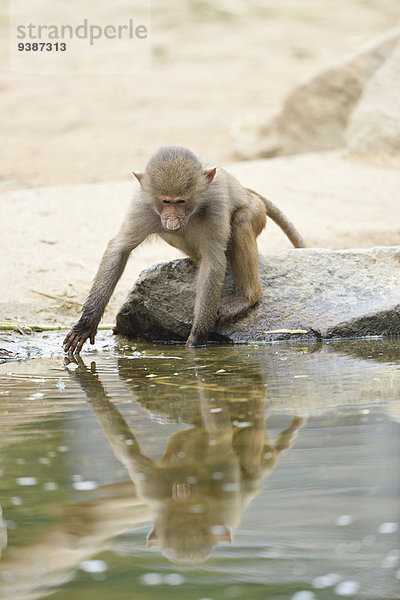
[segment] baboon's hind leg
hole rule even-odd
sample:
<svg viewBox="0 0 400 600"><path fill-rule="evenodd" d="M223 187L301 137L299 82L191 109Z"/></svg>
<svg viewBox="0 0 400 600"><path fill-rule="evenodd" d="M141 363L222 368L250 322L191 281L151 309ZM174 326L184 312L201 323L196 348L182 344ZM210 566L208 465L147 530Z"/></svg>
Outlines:
<svg viewBox="0 0 400 600"><path fill-rule="evenodd" d="M257 234L250 221L246 220L241 224L235 227L228 252L228 259L230 263L235 283L235 292L231 295L222 299L219 308L217 316L217 324L221 324L244 313L257 303L262 296L262 286L259 271L259 264L258 251L256 239Z"/></svg>

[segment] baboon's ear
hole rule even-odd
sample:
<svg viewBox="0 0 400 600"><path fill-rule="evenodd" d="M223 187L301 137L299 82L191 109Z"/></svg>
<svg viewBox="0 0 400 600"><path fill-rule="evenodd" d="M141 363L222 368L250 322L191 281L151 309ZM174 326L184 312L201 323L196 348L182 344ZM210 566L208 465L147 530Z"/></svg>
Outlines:
<svg viewBox="0 0 400 600"><path fill-rule="evenodd" d="M204 172L208 179L210 183L212 182L215 176L216 172L216 167L208 169L207 168Z"/></svg>
<svg viewBox="0 0 400 600"><path fill-rule="evenodd" d="M138 172L132 171L132 173L139 182L140 184L142 180L142 179L144 175L144 173L142 172Z"/></svg>
<svg viewBox="0 0 400 600"><path fill-rule="evenodd" d="M150 547L154 546L158 546L158 539L157 534L155 529L153 528L151 532L148 534L147 539L147 546Z"/></svg>

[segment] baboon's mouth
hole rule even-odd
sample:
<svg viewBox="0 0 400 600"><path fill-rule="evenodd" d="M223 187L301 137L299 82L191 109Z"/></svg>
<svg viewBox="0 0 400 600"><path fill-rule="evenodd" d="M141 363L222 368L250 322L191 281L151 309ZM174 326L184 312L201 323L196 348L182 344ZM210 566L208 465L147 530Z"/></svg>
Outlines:
<svg viewBox="0 0 400 600"><path fill-rule="evenodd" d="M166 228L169 230L176 230L180 228L181 227L181 223L178 221L171 221L171 220L166 222Z"/></svg>
<svg viewBox="0 0 400 600"><path fill-rule="evenodd" d="M184 228L186 224L186 222L187 221L178 219L174 218L176 219L165 219L162 224L164 228L170 231L176 231L180 230Z"/></svg>

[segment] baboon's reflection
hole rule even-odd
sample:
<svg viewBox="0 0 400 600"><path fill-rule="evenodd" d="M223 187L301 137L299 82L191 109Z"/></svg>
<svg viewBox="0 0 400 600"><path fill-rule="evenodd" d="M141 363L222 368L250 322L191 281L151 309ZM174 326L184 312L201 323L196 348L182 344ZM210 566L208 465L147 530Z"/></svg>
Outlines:
<svg viewBox="0 0 400 600"><path fill-rule="evenodd" d="M218 393L213 385L207 385L207 378L200 379L194 369L192 390L197 398L196 408L191 427L174 434L169 440L163 456L158 462L143 454L137 440L122 415L110 399L96 373L94 362L89 370L78 357L78 367L73 374L85 392L117 457L126 467L141 499L149 505L155 525L148 537L148 544L159 546L163 554L174 562L191 563L204 561L219 542L231 542L233 531L239 524L243 510L260 489L262 478L272 471L281 452L290 447L297 429L303 425L303 418L293 417L288 427L281 432L275 443L269 442L265 429L265 413L266 391L262 376L251 380L255 383L251 389L247 388L247 400L229 403L229 387Z"/></svg>

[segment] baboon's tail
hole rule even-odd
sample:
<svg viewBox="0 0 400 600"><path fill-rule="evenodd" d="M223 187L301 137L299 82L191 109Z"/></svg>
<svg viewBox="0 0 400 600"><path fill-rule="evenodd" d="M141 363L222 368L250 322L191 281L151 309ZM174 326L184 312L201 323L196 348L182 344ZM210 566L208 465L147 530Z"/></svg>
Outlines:
<svg viewBox="0 0 400 600"><path fill-rule="evenodd" d="M255 195L262 200L265 205L267 214L282 230L287 236L295 248L305 248L306 246L303 239L297 230L280 209L271 201L252 189L246 188L251 193Z"/></svg>

